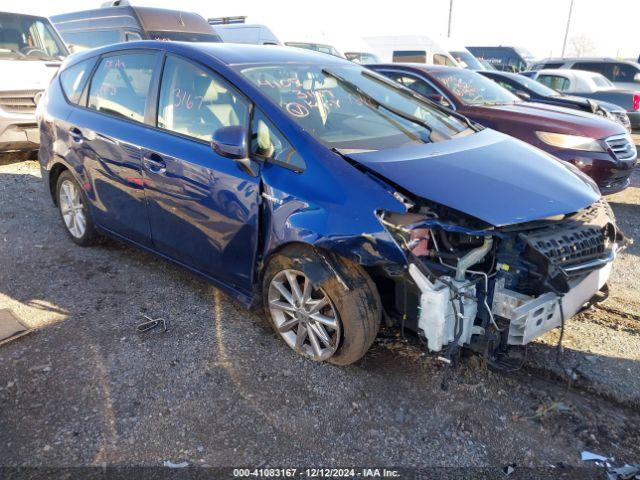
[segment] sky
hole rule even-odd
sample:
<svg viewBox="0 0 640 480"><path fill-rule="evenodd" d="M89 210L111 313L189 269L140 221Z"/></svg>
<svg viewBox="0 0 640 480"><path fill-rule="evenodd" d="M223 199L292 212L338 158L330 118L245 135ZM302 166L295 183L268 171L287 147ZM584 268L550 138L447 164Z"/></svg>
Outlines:
<svg viewBox="0 0 640 480"><path fill-rule="evenodd" d="M364 49L363 36L400 34L425 35L432 37L446 36L449 10L449 0L404 0L400 2L347 0L325 0L321 2L308 2L304 0L234 0L229 2L186 0L131 0L131 4L195 11L206 18L212 17L242 15L248 16L247 22L265 24L283 41L313 41L332 44L342 51ZM538 58L560 55L571 0L453 0L452 39L463 45L514 45L526 47ZM569 38L586 37L594 55L632 58L636 59L640 53L637 31L640 14L640 0L575 0ZM99 7L102 1L86 0L0 0L0 10L43 15L49 15ZM567 54L571 53L571 40L567 47Z"/></svg>

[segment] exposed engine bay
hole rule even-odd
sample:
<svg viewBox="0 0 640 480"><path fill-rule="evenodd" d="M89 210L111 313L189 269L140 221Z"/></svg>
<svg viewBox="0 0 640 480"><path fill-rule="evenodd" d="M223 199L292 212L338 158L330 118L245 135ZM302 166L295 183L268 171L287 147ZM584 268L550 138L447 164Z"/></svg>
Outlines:
<svg viewBox="0 0 640 480"><path fill-rule="evenodd" d="M616 227L612 212L604 200L600 200L585 209L566 215L502 227L495 227L451 209L438 205L418 204L404 198L407 214L379 212L380 220L406 255L407 268L396 282L395 303L396 317L400 316L402 326L414 330L425 339L429 351L451 353L463 345L490 355L510 345L525 345L543 333L564 324L565 320L576 314L607 282L613 260L619 248L626 240Z"/></svg>

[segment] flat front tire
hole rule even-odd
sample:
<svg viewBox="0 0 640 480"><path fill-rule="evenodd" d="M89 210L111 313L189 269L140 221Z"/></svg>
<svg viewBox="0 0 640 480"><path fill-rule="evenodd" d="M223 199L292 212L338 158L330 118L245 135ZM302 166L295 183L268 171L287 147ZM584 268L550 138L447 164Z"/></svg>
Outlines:
<svg viewBox="0 0 640 480"><path fill-rule="evenodd" d="M381 303L376 287L366 272L356 264L340 258L332 259L333 271L327 265L327 258L322 258L310 248L295 246L286 249L272 257L263 275L263 299L265 312L276 332L297 353L317 361L326 361L339 365L348 365L362 358L375 339L380 325L381 313ZM320 285L315 285L305 272L324 271L326 280ZM347 284L347 291L342 283Z"/></svg>

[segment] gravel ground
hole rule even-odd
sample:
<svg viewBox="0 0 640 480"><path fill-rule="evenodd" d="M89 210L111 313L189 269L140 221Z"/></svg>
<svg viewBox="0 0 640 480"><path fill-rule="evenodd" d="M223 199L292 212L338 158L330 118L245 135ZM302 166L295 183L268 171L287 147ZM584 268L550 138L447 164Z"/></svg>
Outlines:
<svg viewBox="0 0 640 480"><path fill-rule="evenodd" d="M395 331L383 330L371 351L358 364L342 368L306 361L289 350L272 332L261 312L248 312L204 281L155 257L110 240L95 248L78 248L63 233L59 217L43 190L36 162L0 163L0 308L9 308L36 332L0 347L0 466L162 465L165 460L212 466L310 465L499 466L516 463L520 466L580 465L580 450L589 449L630 463L640 461L640 386L640 309L638 244L620 256L612 282L612 299L582 314L567 327L565 364L574 368L576 379L571 385L559 375L555 362L555 331L531 347L525 369L513 374L492 373L478 357L468 356L451 376L448 391L440 389L444 366L421 352L414 342L402 342ZM610 199L626 234L639 239L640 180L631 189ZM169 331L135 332L144 314L169 320Z"/></svg>

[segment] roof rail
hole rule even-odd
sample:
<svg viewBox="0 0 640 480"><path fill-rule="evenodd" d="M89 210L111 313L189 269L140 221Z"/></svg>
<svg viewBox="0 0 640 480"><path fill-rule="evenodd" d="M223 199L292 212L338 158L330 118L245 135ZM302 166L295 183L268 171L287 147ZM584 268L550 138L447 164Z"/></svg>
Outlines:
<svg viewBox="0 0 640 480"><path fill-rule="evenodd" d="M208 23L212 25L233 24L245 23L247 16L232 16L228 17L217 17L208 19Z"/></svg>

